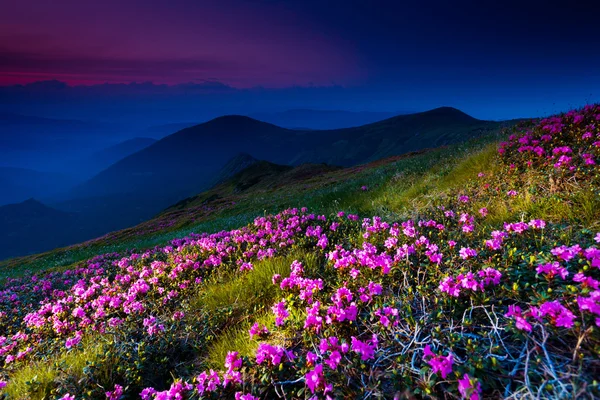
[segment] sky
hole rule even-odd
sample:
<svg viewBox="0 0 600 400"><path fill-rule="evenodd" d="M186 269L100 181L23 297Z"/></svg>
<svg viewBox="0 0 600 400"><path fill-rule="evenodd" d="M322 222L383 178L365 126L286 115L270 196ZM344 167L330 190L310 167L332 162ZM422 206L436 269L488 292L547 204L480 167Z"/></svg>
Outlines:
<svg viewBox="0 0 600 400"><path fill-rule="evenodd" d="M600 58L597 23L600 4L587 1L491 1L263 0L0 0L0 86L23 85L38 81L59 80L68 86L143 83L174 85L191 84L226 87L237 93L259 88L280 94L276 101L283 105L294 104L294 88L314 89L312 97L300 97L303 107L328 107L318 102L317 94L330 100L329 108L400 110L417 110L442 105L457 106L481 118L496 119L539 115L600 100ZM131 91L139 91L139 86L128 86Z"/></svg>

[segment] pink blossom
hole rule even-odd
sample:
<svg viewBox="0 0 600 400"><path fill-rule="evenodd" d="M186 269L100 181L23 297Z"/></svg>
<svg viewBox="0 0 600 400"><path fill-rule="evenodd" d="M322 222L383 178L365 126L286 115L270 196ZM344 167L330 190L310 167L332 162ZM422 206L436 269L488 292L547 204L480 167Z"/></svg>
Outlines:
<svg viewBox="0 0 600 400"><path fill-rule="evenodd" d="M440 373L443 379L446 379L449 374L452 373L453 357L451 353L446 356L439 355L435 355L431 350L430 346L426 345L424 349L423 359L427 362L432 369L432 373Z"/></svg>
<svg viewBox="0 0 600 400"><path fill-rule="evenodd" d="M317 364L314 369L308 372L305 377L306 384L313 395L320 386L324 386L323 369L322 364Z"/></svg>
<svg viewBox="0 0 600 400"><path fill-rule="evenodd" d="M477 256L477 252L473 249L466 247L464 247L460 249L459 254L462 259L468 259Z"/></svg>
<svg viewBox="0 0 600 400"><path fill-rule="evenodd" d="M107 391L105 394L107 399L110 400L116 400L120 399L120 398L123 393L123 387L117 384L115 384L114 389L113 391Z"/></svg>
<svg viewBox="0 0 600 400"><path fill-rule="evenodd" d="M281 300L283 301L276 303L273 307L272 305L272 310L275 315L276 319L276 326L280 326L284 324L286 319L287 319L290 315L285 306L285 299Z"/></svg>
<svg viewBox="0 0 600 400"><path fill-rule="evenodd" d="M481 385L476 379L470 378L468 374L464 374L463 378L458 380L458 389L463 399L476 400L480 400L481 396Z"/></svg>

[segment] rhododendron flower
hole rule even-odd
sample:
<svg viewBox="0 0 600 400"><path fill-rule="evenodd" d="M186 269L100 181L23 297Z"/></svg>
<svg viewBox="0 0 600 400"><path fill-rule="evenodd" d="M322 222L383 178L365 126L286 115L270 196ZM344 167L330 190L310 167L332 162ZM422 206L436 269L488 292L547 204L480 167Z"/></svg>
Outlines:
<svg viewBox="0 0 600 400"><path fill-rule="evenodd" d="M290 315L285 306L285 299L284 299L280 302L275 304L272 308L272 310L276 318L276 326L280 326L284 324L286 319L290 316L288 315Z"/></svg>
<svg viewBox="0 0 600 400"><path fill-rule="evenodd" d="M157 392L154 388L150 387L143 389L141 393L140 394L141 399L144 400L150 400Z"/></svg>
<svg viewBox="0 0 600 400"><path fill-rule="evenodd" d="M477 252L473 249L464 247L460 249L459 254L462 259L466 259L471 258L477 256Z"/></svg>
<svg viewBox="0 0 600 400"><path fill-rule="evenodd" d="M256 397L250 394L243 394L243 392L236 392L235 395L235 400L260 400L259 397Z"/></svg>
<svg viewBox="0 0 600 400"><path fill-rule="evenodd" d="M260 343L256 351L256 363L261 364L267 361L273 366L277 366L281 363L284 356L291 360L293 359L293 355L290 351L285 351L282 347L278 346L273 346L267 343Z"/></svg>
<svg viewBox="0 0 600 400"><path fill-rule="evenodd" d="M252 339L256 336L261 337L269 334L269 331L266 326L262 325L261 325L257 322L255 322L249 331L250 338Z"/></svg>
<svg viewBox="0 0 600 400"><path fill-rule="evenodd" d="M239 352L231 351L227 353L224 364L225 368L229 371L234 370L241 368L242 364L242 360L239 356Z"/></svg>
<svg viewBox="0 0 600 400"><path fill-rule="evenodd" d="M242 271L250 271L254 269L253 264L249 262L245 262L241 264L239 270Z"/></svg>
<svg viewBox="0 0 600 400"><path fill-rule="evenodd" d="M320 386L324 386L323 369L322 364L317 364L313 370L308 372L305 377L306 384L313 395Z"/></svg>
<svg viewBox="0 0 600 400"><path fill-rule="evenodd" d="M578 273L573 276L573 281L581 283L582 286L591 288L596 289L600 288L599 287L600 282L582 273Z"/></svg>
<svg viewBox="0 0 600 400"><path fill-rule="evenodd" d="M115 384L114 389L113 391L107 391L105 394L107 399L110 400L119 400L120 398L123 393L123 387L117 384Z"/></svg>
<svg viewBox="0 0 600 400"><path fill-rule="evenodd" d="M573 313L568 309L562 305L559 301L551 301L543 304L539 307L539 311L541 316L549 316L552 320L555 325L559 327L571 328L573 326L575 317Z"/></svg>
<svg viewBox="0 0 600 400"><path fill-rule="evenodd" d="M351 337L352 341L351 342L351 347L352 351L356 352L356 353L361 355L361 360L365 361L374 358L375 350L378 344L378 340L377 336L373 333L372 340L365 342L361 341L355 337Z"/></svg>
<svg viewBox="0 0 600 400"><path fill-rule="evenodd" d="M572 259L581 252L581 248L579 245L575 245L570 247L566 246L562 245L564 246L557 247L551 250L551 254L552 254L561 259L566 261L570 261Z"/></svg>
<svg viewBox="0 0 600 400"><path fill-rule="evenodd" d="M81 342L82 337L82 333L81 331L77 331L74 337L71 337L66 340L65 345L66 348L69 349L77 345Z"/></svg>
<svg viewBox="0 0 600 400"><path fill-rule="evenodd" d="M538 265L536 269L537 274L543 274L552 280L558 274L564 281L569 274L566 268L562 267L559 262L554 262L550 263Z"/></svg>
<svg viewBox="0 0 600 400"><path fill-rule="evenodd" d="M200 395L204 394L206 392L212 392L216 390L218 386L221 382L220 378L217 372L211 369L208 373L204 371L196 377L196 389Z"/></svg>
<svg viewBox="0 0 600 400"><path fill-rule="evenodd" d="M535 220L531 220L529 223L529 226L535 229L544 229L546 225L546 222L542 220L536 219Z"/></svg>
<svg viewBox="0 0 600 400"><path fill-rule="evenodd" d="M580 311L587 311L596 315L600 317L600 291L596 290L596 291L590 293L588 297L578 296L577 301ZM599 326L600 319L597 318L595 322Z"/></svg>
<svg viewBox="0 0 600 400"><path fill-rule="evenodd" d="M465 374L462 379L458 379L458 389L463 399L476 400L480 400L481 396L481 385L475 378L470 378L468 374Z"/></svg>
<svg viewBox="0 0 600 400"><path fill-rule="evenodd" d="M452 372L453 358L452 354L450 353L446 356L439 355L435 355L431 350L430 346L426 345L423 351L423 358L429 365L432 369L433 373L440 373L443 379L445 379Z"/></svg>
<svg viewBox="0 0 600 400"><path fill-rule="evenodd" d="M508 312L504 316L508 318L512 316L515 320L516 324L515 323L516 328L520 330L524 330L531 333L532 328L531 324L527 321L523 315L520 307L516 305L508 305Z"/></svg>

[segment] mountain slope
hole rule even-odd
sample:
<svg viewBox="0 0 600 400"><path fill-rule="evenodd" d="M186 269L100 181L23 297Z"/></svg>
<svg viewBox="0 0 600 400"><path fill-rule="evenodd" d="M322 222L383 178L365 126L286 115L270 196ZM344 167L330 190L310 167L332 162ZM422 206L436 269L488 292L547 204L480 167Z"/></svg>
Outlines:
<svg viewBox="0 0 600 400"><path fill-rule="evenodd" d="M88 177L92 176L105 169L116 162L147 147L156 142L156 139L141 137L137 137L135 138L129 139L103 149L95 152L84 159L77 163L84 171Z"/></svg>
<svg viewBox="0 0 600 400"><path fill-rule="evenodd" d="M76 230L76 219L74 215L60 211L45 205L34 199L30 199L21 203L0 206L0 258L5 258L39 252L67 245L78 238Z"/></svg>
<svg viewBox="0 0 600 400"><path fill-rule="evenodd" d="M354 128L324 131L294 131L241 116L226 116L177 132L122 160L96 176L76 190L76 194L81 197L119 193L154 193L157 186L189 195L204 188L221 167L237 153L246 152L260 159L281 164L297 164L313 162L349 166L387 156L396 155L419 149L468 139L498 127L498 123L477 120L455 109L441 108L427 112L396 117L375 123Z"/></svg>
<svg viewBox="0 0 600 400"><path fill-rule="evenodd" d="M356 112L340 110L293 109L281 112L265 113L257 113L249 115L250 117L284 127L294 129L302 129L302 128L323 130L324 129L335 129L353 127L367 124L379 121L398 115L390 112Z"/></svg>

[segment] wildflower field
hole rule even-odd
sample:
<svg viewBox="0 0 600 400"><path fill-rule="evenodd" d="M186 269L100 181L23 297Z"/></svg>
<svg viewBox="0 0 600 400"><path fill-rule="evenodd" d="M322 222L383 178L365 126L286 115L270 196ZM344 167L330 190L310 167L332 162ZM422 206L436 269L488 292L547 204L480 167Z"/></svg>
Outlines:
<svg viewBox="0 0 600 400"><path fill-rule="evenodd" d="M44 266L44 258L13 261L14 275L4 266L0 301L0 396L10 399L249 399L466 398L600 398L600 175L600 105L591 105L555 117L517 124L504 142L479 142L464 149L438 149L360 171L345 172L349 178L338 182L323 175L269 203L260 196L273 197L273 193L254 194L221 203L218 210L204 208L158 218L138 242L131 230L104 243L115 251L92 254L99 246L77 251L77 257L89 258ZM176 234L206 225L188 225L200 212L221 217L201 220L215 233ZM266 214L263 209L286 206L293 207Z"/></svg>

